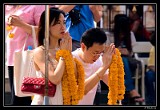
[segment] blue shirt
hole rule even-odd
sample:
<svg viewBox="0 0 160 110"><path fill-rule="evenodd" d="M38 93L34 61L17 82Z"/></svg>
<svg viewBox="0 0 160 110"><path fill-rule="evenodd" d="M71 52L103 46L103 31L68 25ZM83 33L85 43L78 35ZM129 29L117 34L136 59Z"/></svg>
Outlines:
<svg viewBox="0 0 160 110"><path fill-rule="evenodd" d="M66 27L70 34L73 40L80 41L82 34L87 30L91 28L95 27L94 24L94 20L93 15L89 7L89 5L81 5L81 8L80 5L77 5L73 8L79 10L80 7L80 21L81 19L80 23L76 24L78 25L72 25L71 27L71 20L68 13L66 16Z"/></svg>

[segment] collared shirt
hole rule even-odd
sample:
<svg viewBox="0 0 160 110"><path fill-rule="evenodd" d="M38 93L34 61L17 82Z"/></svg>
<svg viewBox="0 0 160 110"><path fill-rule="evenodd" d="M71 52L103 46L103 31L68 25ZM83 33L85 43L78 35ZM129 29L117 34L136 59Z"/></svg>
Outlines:
<svg viewBox="0 0 160 110"><path fill-rule="evenodd" d="M7 66L11 66L15 65L13 63L13 59L14 53L15 51L19 51L23 48L26 38L27 35L28 37L28 38L26 42L25 49L27 49L28 45L33 46L33 37L25 32L22 28L17 27L13 27L13 30L12 28L11 33L14 33L14 37L13 38L9 38L8 36L8 32L6 31L5 32L5 40L7 41L5 41L7 45L6 47L7 55L7 60L6 64ZM41 13L42 13L43 10L44 12L45 6L46 5L22 5L17 9L13 6L15 5L5 5L5 21L7 25L8 16L9 17L12 13L12 15L16 15L20 17L20 19L29 24L34 25L38 25ZM6 27L4 28L6 29Z"/></svg>

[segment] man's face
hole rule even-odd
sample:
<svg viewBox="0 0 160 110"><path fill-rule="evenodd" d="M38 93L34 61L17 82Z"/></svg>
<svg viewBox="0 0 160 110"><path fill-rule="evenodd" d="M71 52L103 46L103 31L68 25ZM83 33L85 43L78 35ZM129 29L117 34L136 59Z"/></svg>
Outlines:
<svg viewBox="0 0 160 110"><path fill-rule="evenodd" d="M86 63L93 63L103 54L105 47L105 43L101 45L97 43L94 43L93 46L87 49L87 48L85 45L84 52L84 58Z"/></svg>

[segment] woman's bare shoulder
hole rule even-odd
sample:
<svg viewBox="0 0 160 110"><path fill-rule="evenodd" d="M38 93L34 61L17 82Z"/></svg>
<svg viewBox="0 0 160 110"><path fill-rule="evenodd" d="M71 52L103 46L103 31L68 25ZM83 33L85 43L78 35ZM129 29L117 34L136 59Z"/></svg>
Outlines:
<svg viewBox="0 0 160 110"><path fill-rule="evenodd" d="M34 49L34 55L36 56L39 55L37 56L42 56L44 53L44 47L42 46L40 46Z"/></svg>

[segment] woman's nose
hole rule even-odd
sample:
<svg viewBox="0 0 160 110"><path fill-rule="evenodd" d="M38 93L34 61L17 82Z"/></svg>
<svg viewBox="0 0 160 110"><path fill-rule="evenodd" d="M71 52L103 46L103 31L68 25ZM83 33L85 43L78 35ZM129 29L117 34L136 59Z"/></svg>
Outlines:
<svg viewBox="0 0 160 110"><path fill-rule="evenodd" d="M66 25L64 24L62 24L61 27L62 29L66 29Z"/></svg>

